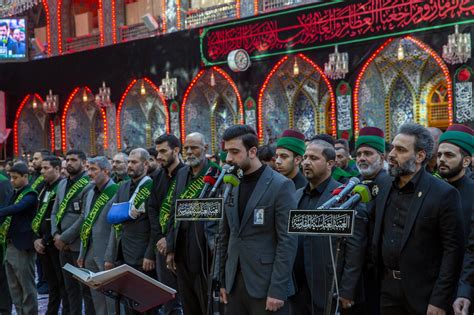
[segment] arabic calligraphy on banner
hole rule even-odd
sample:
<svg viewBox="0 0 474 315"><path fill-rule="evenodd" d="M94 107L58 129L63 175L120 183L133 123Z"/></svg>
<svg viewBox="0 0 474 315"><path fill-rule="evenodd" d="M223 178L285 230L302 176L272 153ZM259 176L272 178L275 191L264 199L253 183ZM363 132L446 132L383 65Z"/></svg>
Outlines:
<svg viewBox="0 0 474 315"><path fill-rule="evenodd" d="M474 3L470 0L396 0L390 1L382 0L353 1L349 4L342 2L334 4L320 4L292 10L284 14L270 14L266 16L223 25L205 28L201 40L203 61L207 64L221 63L225 61L229 52L239 48L244 49L253 57L269 54L282 54L310 47L316 48L325 45L348 42L355 39L366 38L379 35L384 35L442 25L472 19L474 15Z"/></svg>

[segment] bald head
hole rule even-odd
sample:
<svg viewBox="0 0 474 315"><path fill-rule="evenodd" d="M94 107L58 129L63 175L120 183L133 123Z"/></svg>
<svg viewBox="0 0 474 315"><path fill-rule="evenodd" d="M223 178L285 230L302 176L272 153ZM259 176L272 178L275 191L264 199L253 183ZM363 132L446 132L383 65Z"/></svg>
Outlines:
<svg viewBox="0 0 474 315"><path fill-rule="evenodd" d="M204 135L198 132L194 132L189 134L188 134L185 139L185 142L189 140L197 143L201 143L202 146L205 146L206 144L206 143Z"/></svg>

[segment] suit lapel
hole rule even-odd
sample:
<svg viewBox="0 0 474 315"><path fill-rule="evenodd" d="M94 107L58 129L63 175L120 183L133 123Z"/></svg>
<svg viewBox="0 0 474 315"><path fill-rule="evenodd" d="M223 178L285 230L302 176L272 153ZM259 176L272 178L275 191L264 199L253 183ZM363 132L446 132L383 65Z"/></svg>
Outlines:
<svg viewBox="0 0 474 315"><path fill-rule="evenodd" d="M420 180L416 188L416 190L407 213L407 217L401 242L400 251L401 252L409 236L418 215L421 209L423 201L425 197L430 190L429 179L430 174L427 174L423 169L419 171L422 172Z"/></svg>
<svg viewBox="0 0 474 315"><path fill-rule="evenodd" d="M233 196L233 203L231 207L229 207L228 215L232 217L231 221L234 225L237 231L239 231L241 226L238 211L238 197L240 193L240 185L233 189L234 191L232 192Z"/></svg>
<svg viewBox="0 0 474 315"><path fill-rule="evenodd" d="M90 210L93 205L92 206L92 201L94 194L94 189L92 189L88 192L86 200L85 216L86 218L90 211Z"/></svg>
<svg viewBox="0 0 474 315"><path fill-rule="evenodd" d="M239 234L242 232L242 228L251 216L256 206L267 190L268 189L273 178L273 174L271 168L266 167L262 175L259 179L253 192L251 195L244 212L242 219L239 230Z"/></svg>
<svg viewBox="0 0 474 315"><path fill-rule="evenodd" d="M375 218L374 239L378 240L380 237L385 209L385 206L391 189L392 181L391 177L387 177L386 181L382 185L378 185L379 189L379 193L376 197Z"/></svg>

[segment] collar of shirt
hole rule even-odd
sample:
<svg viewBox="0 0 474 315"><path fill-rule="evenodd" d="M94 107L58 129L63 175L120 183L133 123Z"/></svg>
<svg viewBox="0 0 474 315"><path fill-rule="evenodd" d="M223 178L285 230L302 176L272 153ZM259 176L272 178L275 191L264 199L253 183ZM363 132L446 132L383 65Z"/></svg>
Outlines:
<svg viewBox="0 0 474 315"><path fill-rule="evenodd" d="M178 165L175 167L171 173L171 176L169 176L169 174L167 170L166 171L166 176L170 179L176 178L175 177L176 175L180 168L181 169L184 165L185 164L180 161Z"/></svg>
<svg viewBox="0 0 474 315"><path fill-rule="evenodd" d="M85 175L85 172L83 172L71 178L70 176L67 180L70 185L74 184L75 183L81 178Z"/></svg>
<svg viewBox="0 0 474 315"><path fill-rule="evenodd" d="M306 195L313 196L318 196L322 195L326 188L328 184L331 179L331 176L329 176L326 180L319 184L316 188L312 189L311 190L309 181L304 191L304 192Z"/></svg>
<svg viewBox="0 0 474 315"><path fill-rule="evenodd" d="M103 191L108 185L111 179L109 179L101 188L100 190L97 186L94 186L94 193L98 194L102 192L103 192Z"/></svg>
<svg viewBox="0 0 474 315"><path fill-rule="evenodd" d="M195 175L194 176L192 167L189 167L188 180L189 183L189 180L193 180L198 177L199 173ZM206 158L203 165L203 169L207 168L208 164L208 160Z"/></svg>
<svg viewBox="0 0 474 315"><path fill-rule="evenodd" d="M424 169L425 168L421 168L412 178L406 185L401 188L399 186L399 178L393 178L392 185L393 188L401 192L406 193L411 193L415 191L417 187Z"/></svg>

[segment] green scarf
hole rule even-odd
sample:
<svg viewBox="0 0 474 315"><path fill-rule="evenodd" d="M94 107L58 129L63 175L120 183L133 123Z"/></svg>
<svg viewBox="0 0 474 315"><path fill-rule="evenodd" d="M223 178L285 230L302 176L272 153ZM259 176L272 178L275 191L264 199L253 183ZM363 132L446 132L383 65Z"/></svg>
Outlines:
<svg viewBox="0 0 474 315"><path fill-rule="evenodd" d="M57 188L59 181L57 181L57 182L51 190L49 190L49 194L47 200L45 201L43 200L39 209L32 221L32 228L35 233L38 234L42 220L51 202L55 198L56 194Z"/></svg>
<svg viewBox="0 0 474 315"><path fill-rule="evenodd" d="M1 173L0 174L0 182L3 181L8 180L10 179Z"/></svg>
<svg viewBox="0 0 474 315"><path fill-rule="evenodd" d="M38 176L31 186L32 189L34 190L38 189L36 188L41 185L44 181L44 177L45 176L41 175L39 176Z"/></svg>
<svg viewBox="0 0 474 315"><path fill-rule="evenodd" d="M159 218L160 224L162 231L163 235L167 233L167 227L171 212L171 204L173 196L175 191L176 185L176 180L174 179L171 184L169 188L166 196L162 203L161 208L160 206Z"/></svg>
<svg viewBox="0 0 474 315"><path fill-rule="evenodd" d="M7 216L4 221L0 226L0 246L2 247L3 251L3 259L7 258L6 257L6 240L9 228L11 224L12 218L12 216ZM31 187L27 187L17 196L14 202L14 204L18 204L26 195L32 192L36 192Z"/></svg>
<svg viewBox="0 0 474 315"><path fill-rule="evenodd" d="M101 192L91 209L84 221L81 227L80 233L80 237L84 254L87 249L90 235L92 231L92 228L99 215L103 209L115 195L118 189L119 185L115 184L111 184Z"/></svg>
<svg viewBox="0 0 474 315"><path fill-rule="evenodd" d="M144 183L140 186L139 190L135 196L133 204L136 209L139 209L144 202L148 199L151 194L151 189L153 185L153 181L154 180L150 179ZM116 224L112 226L114 227L116 234L117 238L122 228L122 224Z"/></svg>
<svg viewBox="0 0 474 315"><path fill-rule="evenodd" d="M85 176L81 177L67 192L64 198L61 202L59 206L59 209L56 215L56 225L59 227L61 221L69 205L71 200L86 187L89 183L89 177L85 175Z"/></svg>

